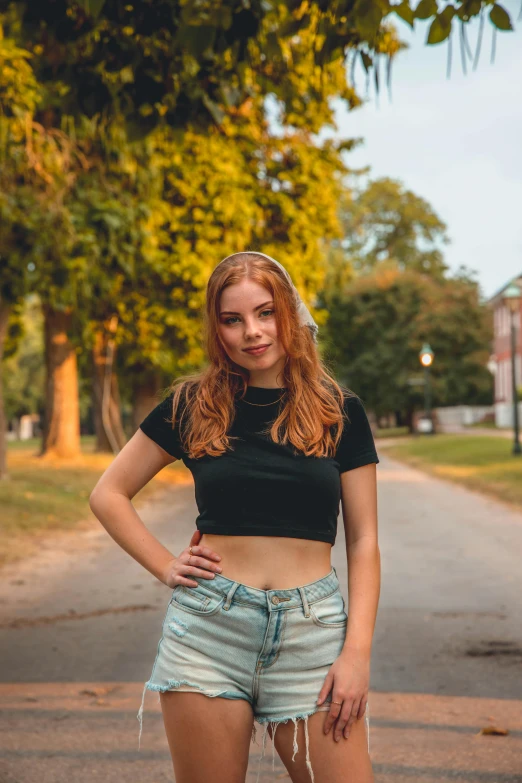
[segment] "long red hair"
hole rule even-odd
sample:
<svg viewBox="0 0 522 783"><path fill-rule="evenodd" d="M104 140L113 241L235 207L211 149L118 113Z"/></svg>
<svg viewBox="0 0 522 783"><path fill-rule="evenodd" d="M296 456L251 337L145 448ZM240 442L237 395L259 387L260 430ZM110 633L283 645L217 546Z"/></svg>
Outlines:
<svg viewBox="0 0 522 783"><path fill-rule="evenodd" d="M345 414L343 406L344 397L357 395L340 386L327 371L325 363L320 357L310 329L299 323L294 289L280 268L264 257L250 253L236 255L217 264L208 281L204 325L204 340L209 363L201 372L179 376L169 389L174 396L171 422L174 427L178 410L182 411L180 422L183 448L192 459L208 456L219 456L232 447L227 433L233 422L236 396L243 396L248 386L249 374L246 369L232 361L222 346L218 333L220 296L225 288L247 278L263 286L273 297L278 336L287 356L283 372L284 384L287 388L285 403L268 431L274 442L284 444L290 443L306 456L326 457L334 455L341 436ZM182 394L184 405L179 409Z"/></svg>

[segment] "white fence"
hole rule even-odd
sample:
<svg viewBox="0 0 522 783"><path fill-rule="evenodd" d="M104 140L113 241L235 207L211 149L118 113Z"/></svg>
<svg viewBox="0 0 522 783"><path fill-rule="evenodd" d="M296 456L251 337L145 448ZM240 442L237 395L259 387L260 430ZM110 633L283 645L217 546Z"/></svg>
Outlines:
<svg viewBox="0 0 522 783"><path fill-rule="evenodd" d="M444 427L454 427L467 426L484 421L487 414L495 414L495 406L461 405L455 406L439 407L435 409L438 423Z"/></svg>
<svg viewBox="0 0 522 783"><path fill-rule="evenodd" d="M495 418L496 426L501 427L514 427L514 407L512 402L499 402L494 405L495 413ZM518 410L519 426L522 427L522 402L518 402Z"/></svg>

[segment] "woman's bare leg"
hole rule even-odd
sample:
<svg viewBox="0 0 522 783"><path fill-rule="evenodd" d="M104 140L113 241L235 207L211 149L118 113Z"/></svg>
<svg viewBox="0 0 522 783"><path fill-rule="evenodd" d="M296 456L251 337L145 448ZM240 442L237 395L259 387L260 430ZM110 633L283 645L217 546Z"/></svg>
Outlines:
<svg viewBox="0 0 522 783"><path fill-rule="evenodd" d="M309 754L314 776L314 783L375 783L368 751L368 743L364 716L352 724L350 735L346 740L343 736L337 743L333 738L334 724L326 736L323 730L326 712L318 712L308 717ZM299 719L297 729L298 751L292 762L295 723L291 721L277 725L275 732L275 747L291 778L292 783L311 783L312 778L306 764L306 751L304 719ZM267 731L273 737L272 726Z"/></svg>
<svg viewBox="0 0 522 783"><path fill-rule="evenodd" d="M164 723L172 759L176 783L244 783L247 771L253 724L253 711L248 701L240 699L229 699L221 697L211 697L195 692L168 691L160 694Z"/></svg>

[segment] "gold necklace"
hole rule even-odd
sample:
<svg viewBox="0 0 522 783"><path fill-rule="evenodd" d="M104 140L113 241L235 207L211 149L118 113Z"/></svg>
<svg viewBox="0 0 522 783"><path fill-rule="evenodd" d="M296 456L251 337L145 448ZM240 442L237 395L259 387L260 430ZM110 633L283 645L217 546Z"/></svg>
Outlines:
<svg viewBox="0 0 522 783"><path fill-rule="evenodd" d="M278 402L283 398L284 394L278 399L270 403L261 404L257 404L246 400L243 397L242 401L246 403L246 404L253 405L257 407L263 407L269 405L273 405Z"/></svg>

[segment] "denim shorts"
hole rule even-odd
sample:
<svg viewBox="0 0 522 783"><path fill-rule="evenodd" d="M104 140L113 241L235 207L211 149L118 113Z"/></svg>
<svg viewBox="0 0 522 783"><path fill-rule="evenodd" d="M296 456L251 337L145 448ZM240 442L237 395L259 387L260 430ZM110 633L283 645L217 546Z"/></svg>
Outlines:
<svg viewBox="0 0 522 783"><path fill-rule="evenodd" d="M311 583L288 589L258 589L216 574L213 580L195 576L198 587L176 586L173 590L167 608L151 676L145 685L138 717L141 737L144 699L147 689L158 692L171 690L200 692L207 696L246 700L251 704L255 720L264 727L259 765L264 754L267 728L270 723L274 733L279 723L294 722L293 761L297 752L297 728L299 718L305 722L306 763L312 782L314 778L309 752L308 717L318 711L329 711L332 691L319 707L316 702L329 669L341 652L345 640L347 615L336 571L333 566L329 574ZM369 751L369 706L367 702L365 721ZM254 724L252 736L254 742L256 729Z"/></svg>

